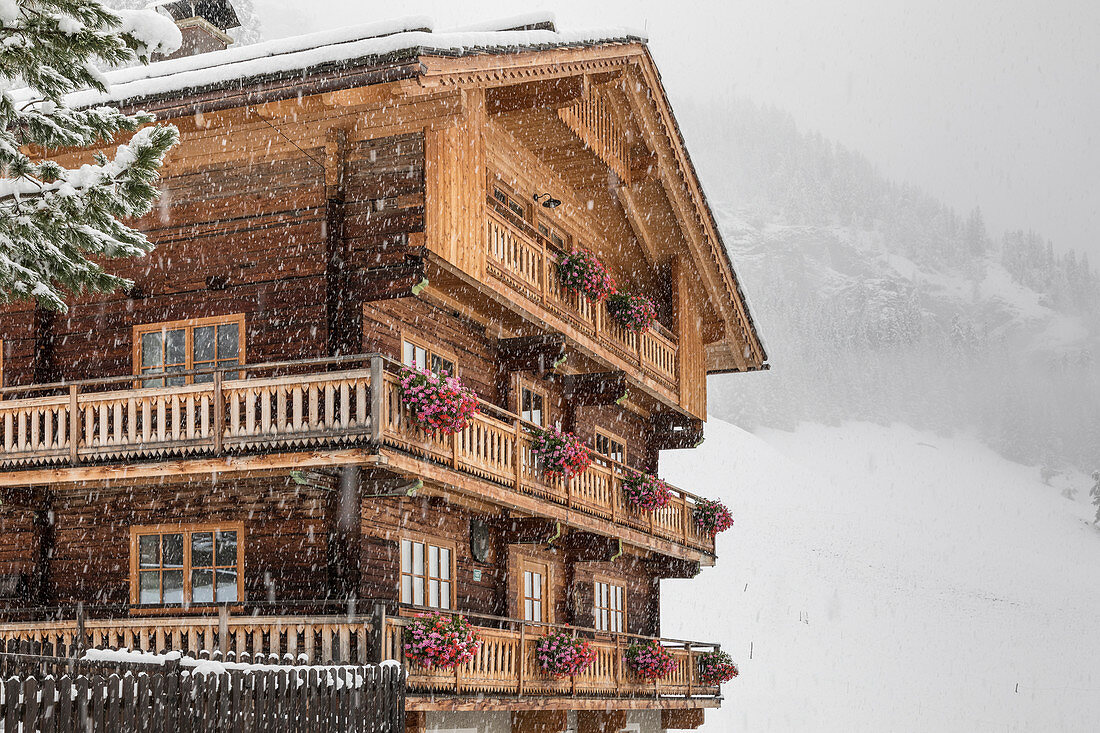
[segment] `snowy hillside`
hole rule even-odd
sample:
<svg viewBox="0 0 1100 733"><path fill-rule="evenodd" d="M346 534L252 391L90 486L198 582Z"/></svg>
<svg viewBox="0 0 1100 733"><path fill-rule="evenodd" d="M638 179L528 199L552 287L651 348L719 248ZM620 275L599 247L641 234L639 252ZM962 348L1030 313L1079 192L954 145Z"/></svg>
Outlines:
<svg viewBox="0 0 1100 733"><path fill-rule="evenodd" d="M794 432L762 431L756 436L712 418L700 450L666 453L663 473L670 480L723 498L735 512L735 528L719 537L719 564L692 581L664 581L664 634L688 638L719 639L740 663L742 676L727 685L724 709L708 713L707 731L1096 731L1096 701L1100 699L1100 531L1089 526L1088 481L1079 474L1059 478L1082 490L1075 502L1062 497L1058 488L1041 483L1038 469L1009 462L973 439L943 438L906 427L848 423L838 428L804 424Z"/></svg>

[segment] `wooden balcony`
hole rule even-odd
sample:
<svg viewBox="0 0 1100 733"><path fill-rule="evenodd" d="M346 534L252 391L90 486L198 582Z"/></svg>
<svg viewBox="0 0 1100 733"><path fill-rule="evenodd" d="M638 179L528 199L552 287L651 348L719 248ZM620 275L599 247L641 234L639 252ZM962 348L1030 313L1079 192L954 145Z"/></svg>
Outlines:
<svg viewBox="0 0 1100 733"><path fill-rule="evenodd" d="M194 370L193 376L212 375L211 381L183 386L132 389L133 377L29 388L7 388L0 404L0 486L21 486L136 475L134 466L172 463L176 471L187 471L186 462L221 458L229 462L218 470L245 470L250 456L268 466L328 465L340 462L376 465L468 492L474 496L678 556L713 561L715 538L698 530L692 518L696 496L675 487L669 505L655 512L638 511L624 503L620 482L634 470L603 458L569 481L544 475L532 454L530 426L511 413L485 402L466 430L453 436L421 431L409 417L400 397L396 364L377 354L333 359L227 367L217 370ZM49 396L11 396L16 390L61 391ZM325 371L357 363L370 366Z"/></svg>
<svg viewBox="0 0 1100 733"><path fill-rule="evenodd" d="M699 680L697 655L720 648L715 644L657 638L677 663L671 675L657 681L636 678L623 661L623 652L633 643L654 638L465 613L483 641L474 659L452 670L431 670L403 658L402 634L412 615L429 609L391 608L392 616L381 603L369 614L291 615L260 615L222 607L216 615L128 616L124 607L114 609L117 617L8 622L0 621L0 649L67 655L87 648L136 649L159 653L174 651L201 658L221 658L262 663L310 665L367 664L383 660L401 661L408 670L408 710L461 709L474 699L485 709L535 709L603 707L616 699L621 707L652 708L718 707L721 690ZM554 680L539 669L535 648L540 635L564 629L591 642L598 658L583 674Z"/></svg>
<svg viewBox="0 0 1100 733"><path fill-rule="evenodd" d="M567 323L577 332L596 344L598 348L625 362L631 374L639 374L653 381L673 404L679 404L678 362L679 358L676 336L659 323L655 323L646 333L638 334L626 330L609 317L604 303L593 303L583 296L563 288L556 272L557 263L563 253L531 227L502 211L491 199L485 206L486 226L486 266L489 275L519 295L543 308Z"/></svg>

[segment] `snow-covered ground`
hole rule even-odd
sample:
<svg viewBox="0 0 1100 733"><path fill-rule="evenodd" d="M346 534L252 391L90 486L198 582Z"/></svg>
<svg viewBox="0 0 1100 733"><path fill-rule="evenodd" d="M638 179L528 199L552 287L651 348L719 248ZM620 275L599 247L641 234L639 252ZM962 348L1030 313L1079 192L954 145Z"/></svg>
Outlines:
<svg viewBox="0 0 1100 733"><path fill-rule="evenodd" d="M726 685L723 710L708 713L706 731L1030 731L1100 731L1100 532L1089 525L1088 480L1080 475L1066 479L1081 490L1075 502L1040 481L1038 469L1009 462L972 439L939 437L903 426L884 427L860 423L834 427L804 425L793 433L766 431L753 435L713 418L699 450L665 453L663 472L670 481L725 500L734 512L736 526L719 538L719 563L692 581L664 581L663 635L720 641L740 664L741 676Z"/></svg>

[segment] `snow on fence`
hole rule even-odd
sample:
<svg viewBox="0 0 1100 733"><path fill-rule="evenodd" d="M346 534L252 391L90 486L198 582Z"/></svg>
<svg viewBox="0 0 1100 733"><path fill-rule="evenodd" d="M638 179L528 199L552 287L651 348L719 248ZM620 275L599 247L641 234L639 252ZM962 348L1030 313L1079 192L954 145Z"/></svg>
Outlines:
<svg viewBox="0 0 1100 733"><path fill-rule="evenodd" d="M183 657L177 653L153 654L139 652L92 650L80 658L0 653L0 733L41 731L135 733L197 733L209 731L238 731L242 733L293 732L404 733L405 671L395 662L372 666L303 666L250 664Z"/></svg>

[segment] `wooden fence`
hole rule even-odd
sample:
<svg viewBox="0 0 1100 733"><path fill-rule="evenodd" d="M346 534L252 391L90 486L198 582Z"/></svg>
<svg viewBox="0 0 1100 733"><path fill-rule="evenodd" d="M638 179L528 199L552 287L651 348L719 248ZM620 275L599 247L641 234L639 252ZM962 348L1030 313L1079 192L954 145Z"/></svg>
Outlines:
<svg viewBox="0 0 1100 733"><path fill-rule="evenodd" d="M70 658L0 653L0 732L85 733L204 733L212 731L243 733L404 733L404 672L398 665L318 667L236 665L173 657L149 662L76 660Z"/></svg>

